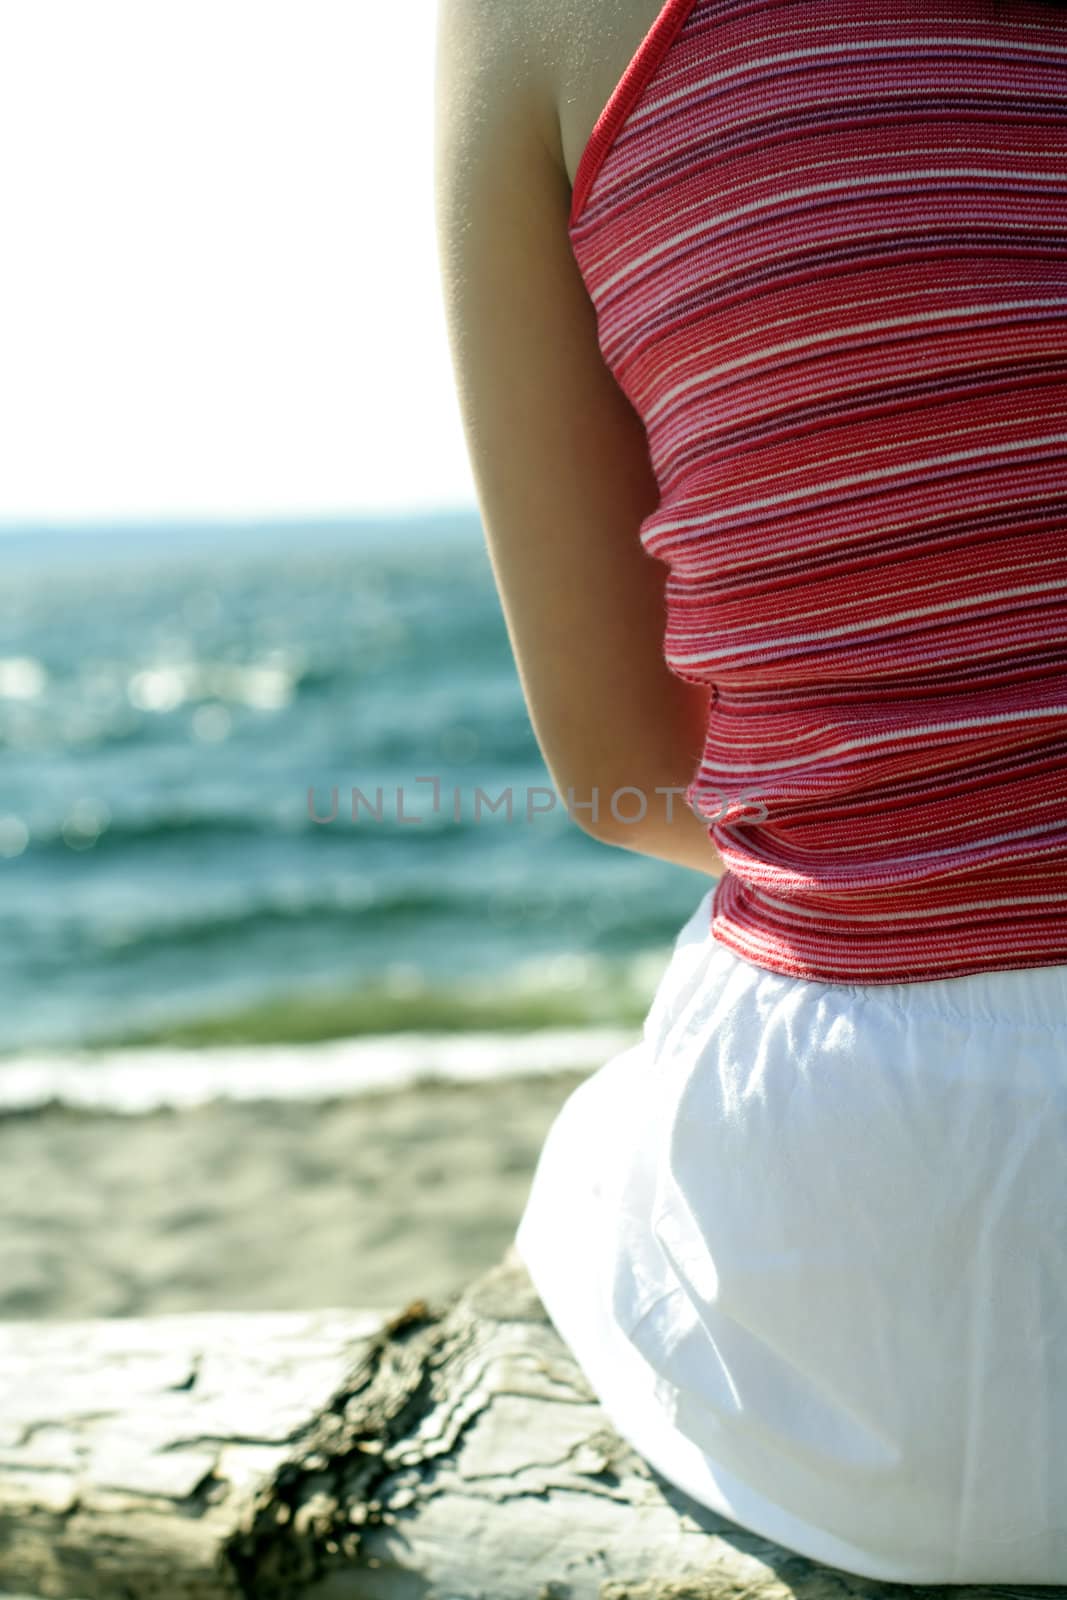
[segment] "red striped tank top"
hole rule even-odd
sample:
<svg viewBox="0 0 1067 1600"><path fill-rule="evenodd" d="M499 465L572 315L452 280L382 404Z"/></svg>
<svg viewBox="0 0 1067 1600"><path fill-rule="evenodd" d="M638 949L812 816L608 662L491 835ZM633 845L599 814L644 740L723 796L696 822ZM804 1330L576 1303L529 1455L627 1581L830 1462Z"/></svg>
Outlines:
<svg viewBox="0 0 1067 1600"><path fill-rule="evenodd" d="M712 935L749 961L776 972L839 983L889 983L1067 962L1067 15L1045 0L667 0L600 116L576 173L569 227L573 253L593 301L603 357L644 423L660 498L639 529L644 548L667 565L664 656L679 677L711 686L705 746L687 793L726 865L711 897Z"/></svg>

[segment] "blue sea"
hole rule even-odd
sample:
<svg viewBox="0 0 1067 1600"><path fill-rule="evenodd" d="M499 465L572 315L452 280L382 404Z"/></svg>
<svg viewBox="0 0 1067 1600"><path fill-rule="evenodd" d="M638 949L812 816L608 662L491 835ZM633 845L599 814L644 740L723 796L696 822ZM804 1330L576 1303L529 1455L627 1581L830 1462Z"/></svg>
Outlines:
<svg viewBox="0 0 1067 1600"><path fill-rule="evenodd" d="M546 1030L586 1031L594 1054L605 1029L637 1030L674 939L710 882L696 874L592 841L569 817L553 791L528 720L476 514L457 513L344 522L24 530L0 536L0 1053L0 1078L34 1055L140 1052L305 1046L330 1040L389 1042L450 1039L509 1038L532 1059Z"/></svg>

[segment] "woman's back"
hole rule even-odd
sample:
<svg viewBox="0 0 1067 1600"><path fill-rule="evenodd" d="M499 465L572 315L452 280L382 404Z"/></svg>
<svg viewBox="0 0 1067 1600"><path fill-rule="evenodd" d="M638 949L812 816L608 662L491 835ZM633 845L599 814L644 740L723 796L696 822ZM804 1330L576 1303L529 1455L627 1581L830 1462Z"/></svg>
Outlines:
<svg viewBox="0 0 1067 1600"><path fill-rule="evenodd" d="M549 25L568 41L559 75L563 155L573 182L567 239L555 149L547 186L543 122L528 144L475 109L454 146L468 159L473 128L503 130L484 182L456 186L453 239L472 232L467 200L490 246L465 250L469 320L481 316L522 359L467 362L482 394L472 429L494 510L503 586L523 620L528 662L570 643L573 693L599 665L603 717L637 768L651 760L612 672L675 733L667 689L698 684L703 754L689 793L711 824L728 870L679 934L638 1043L582 1082L550 1129L516 1240L537 1290L619 1431L669 1480L725 1516L794 1550L871 1577L916 1583L1067 1582L1067 366L1067 12L1047 0L670 0L652 13L571 17L579 0L564 0ZM630 603L618 573L639 530L584 522L602 481L629 483L618 389L641 421L658 494L638 533L667 568L666 675L653 683L639 625L663 605ZM549 694L544 702L612 767L612 747L588 714ZM562 371L563 330L581 346L576 387L593 420L543 382ZM516 204L515 149L540 197L532 226ZM593 575L584 612L563 580L577 569ZM508 436L533 435L513 488ZM537 480L555 470L573 492L544 496Z"/></svg>
<svg viewBox="0 0 1067 1600"><path fill-rule="evenodd" d="M661 500L640 528L645 549L668 564L666 657L675 673L713 689L707 740L690 799L709 820L727 868L712 910L716 936L741 955L779 972L843 982L897 982L1067 961L1067 11L1038 0L673 0L604 24L611 51L575 45L561 80L561 136L575 168L570 240L595 308L603 356L645 425ZM636 34L638 42L583 147L590 115Z"/></svg>

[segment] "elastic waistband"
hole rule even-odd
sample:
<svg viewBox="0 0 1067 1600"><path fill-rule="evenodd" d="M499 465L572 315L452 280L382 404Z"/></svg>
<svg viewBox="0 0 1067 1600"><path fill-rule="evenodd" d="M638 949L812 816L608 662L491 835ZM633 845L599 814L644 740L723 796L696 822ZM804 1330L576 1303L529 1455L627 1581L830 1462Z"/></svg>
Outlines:
<svg viewBox="0 0 1067 1600"><path fill-rule="evenodd" d="M712 890L705 895L678 940L707 940L709 961L719 972L745 973L760 1002L772 1003L788 994L841 1007L888 1007L899 1014L911 1017L926 1015L973 1025L1062 1029L1067 1039L1067 963L985 970L965 975L894 983L860 983L829 981L781 973L751 961L714 937L711 925Z"/></svg>
<svg viewBox="0 0 1067 1600"><path fill-rule="evenodd" d="M883 1002L908 1015L934 1014L945 1019L981 1025L1062 1029L1067 1037L1067 963L1037 967L990 970L960 976L885 985L816 985L822 989L842 989L854 994L857 1003L866 1003L869 997L880 995Z"/></svg>

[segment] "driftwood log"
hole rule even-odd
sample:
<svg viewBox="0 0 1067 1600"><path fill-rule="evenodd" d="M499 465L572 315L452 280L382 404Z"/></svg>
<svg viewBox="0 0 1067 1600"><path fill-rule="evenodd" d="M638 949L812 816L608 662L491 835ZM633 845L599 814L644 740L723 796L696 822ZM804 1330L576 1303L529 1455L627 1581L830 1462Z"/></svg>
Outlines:
<svg viewBox="0 0 1067 1600"><path fill-rule="evenodd" d="M513 1252L466 1292L438 1306L416 1301L400 1313L218 1314L0 1327L0 1592L86 1600L247 1596L265 1600L619 1600L891 1600L943 1591L879 1584L812 1563L710 1514L660 1478L611 1430ZM1065 1600L1067 1589L958 1587L943 1592L964 1600L1028 1594Z"/></svg>

